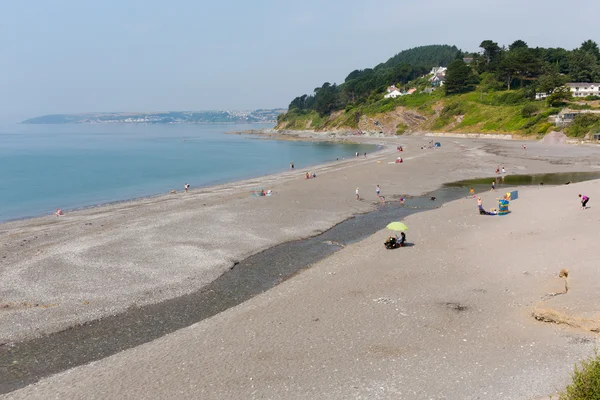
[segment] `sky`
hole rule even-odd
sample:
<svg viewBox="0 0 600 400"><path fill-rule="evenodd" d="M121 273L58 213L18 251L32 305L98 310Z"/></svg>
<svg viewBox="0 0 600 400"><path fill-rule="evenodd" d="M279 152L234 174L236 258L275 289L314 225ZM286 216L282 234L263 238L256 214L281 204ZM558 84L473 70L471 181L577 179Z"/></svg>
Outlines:
<svg viewBox="0 0 600 400"><path fill-rule="evenodd" d="M531 46L575 48L588 38L600 42L600 0L573 0L569 2L554 0L278 0L40 0L31 1L0 0L0 122L15 122L40 115L63 113L127 111L235 110L286 107L293 98L312 91L324 82L341 83L350 71L374 66L404 49L427 44L451 44L467 51L477 51L481 41L488 39L507 45L520 38Z"/></svg>

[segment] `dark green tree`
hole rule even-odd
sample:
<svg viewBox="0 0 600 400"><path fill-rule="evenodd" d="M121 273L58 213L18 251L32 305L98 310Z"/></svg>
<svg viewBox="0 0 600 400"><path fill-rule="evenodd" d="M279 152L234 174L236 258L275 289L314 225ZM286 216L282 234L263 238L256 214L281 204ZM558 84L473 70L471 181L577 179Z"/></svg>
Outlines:
<svg viewBox="0 0 600 400"><path fill-rule="evenodd" d="M539 92L551 94L557 88L562 86L568 82L569 78L565 75L559 72L559 68L557 64L552 64L546 63L543 67L543 74L537 79L536 86L536 90Z"/></svg>
<svg viewBox="0 0 600 400"><path fill-rule="evenodd" d="M499 72L500 76L507 86L509 91L511 88L511 84L514 79L518 79L521 87L523 87L524 81L534 79L541 74L541 70L542 64L539 58L535 57L534 50L526 47L516 47L505 55L500 63Z"/></svg>
<svg viewBox="0 0 600 400"><path fill-rule="evenodd" d="M482 70L479 72L490 71L494 71L498 68L502 55L502 50L497 43L490 40L484 40L479 47L483 49L482 58L483 56Z"/></svg>
<svg viewBox="0 0 600 400"><path fill-rule="evenodd" d="M600 62L600 50L598 47L597 43L591 40L586 40L588 41L583 42L580 48L580 50L581 50L590 54L593 55L597 62Z"/></svg>
<svg viewBox="0 0 600 400"><path fill-rule="evenodd" d="M509 47L509 51L512 51L516 49L524 48L528 48L528 47L527 43L522 40L516 40L516 41L512 43Z"/></svg>
<svg viewBox="0 0 600 400"><path fill-rule="evenodd" d="M549 106L554 107L561 106L566 102L572 99L572 94L570 89L565 86L556 88L551 95L547 97L547 102Z"/></svg>
<svg viewBox="0 0 600 400"><path fill-rule="evenodd" d="M322 87L315 90L315 110L322 116L329 114L336 108L337 104L337 86L326 82Z"/></svg>
<svg viewBox="0 0 600 400"><path fill-rule="evenodd" d="M595 57L592 53L580 49L576 49L569 54L569 74L573 82L593 82L600 78L600 69L597 61Z"/></svg>
<svg viewBox="0 0 600 400"><path fill-rule="evenodd" d="M446 73L446 80L444 85L446 94L453 94L467 92L473 90L475 86L476 80L471 68L462 60L453 60L450 64Z"/></svg>

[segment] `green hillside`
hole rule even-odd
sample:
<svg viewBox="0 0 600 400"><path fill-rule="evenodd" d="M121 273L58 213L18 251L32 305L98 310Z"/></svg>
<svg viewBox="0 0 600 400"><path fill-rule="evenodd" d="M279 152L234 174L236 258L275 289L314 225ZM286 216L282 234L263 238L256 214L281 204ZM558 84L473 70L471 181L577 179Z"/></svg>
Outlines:
<svg viewBox="0 0 600 400"><path fill-rule="evenodd" d="M403 51L372 69L354 70L341 85L325 83L311 94L297 97L289 104L288 112L278 117L278 129L352 130L390 134L429 130L434 131L512 133L527 135L545 134L553 128L547 117L558 113L562 107L595 109L600 107L589 99L579 98L573 99L569 90L563 86L567 81L589 82L600 81L600 50L595 42L588 40L575 50L531 47L519 39L506 48L490 40L483 40L478 53L466 53L453 46L441 45L425 46ZM600 126L594 115L588 115L566 130L571 136L582 136ZM448 66L443 87L432 87L431 76L426 75L432 66ZM395 85L401 92L413 88L415 93L391 99L383 98L389 85ZM548 100L535 101L535 94L541 92L549 94Z"/></svg>

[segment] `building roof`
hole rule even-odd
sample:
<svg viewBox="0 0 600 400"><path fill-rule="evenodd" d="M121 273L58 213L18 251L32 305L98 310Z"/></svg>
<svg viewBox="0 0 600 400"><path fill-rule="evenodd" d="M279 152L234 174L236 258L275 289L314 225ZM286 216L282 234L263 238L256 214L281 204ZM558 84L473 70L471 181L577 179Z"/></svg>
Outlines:
<svg viewBox="0 0 600 400"><path fill-rule="evenodd" d="M565 84L570 87L577 87L581 86L585 87L590 86L600 86L600 83L581 82L573 82Z"/></svg>

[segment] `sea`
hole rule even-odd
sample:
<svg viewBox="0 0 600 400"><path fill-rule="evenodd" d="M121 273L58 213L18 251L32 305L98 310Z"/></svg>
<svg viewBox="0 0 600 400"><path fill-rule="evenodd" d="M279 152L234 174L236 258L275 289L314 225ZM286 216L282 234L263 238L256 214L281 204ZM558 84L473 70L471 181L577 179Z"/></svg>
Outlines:
<svg viewBox="0 0 600 400"><path fill-rule="evenodd" d="M70 210L167 193L171 190L182 190L184 184L189 183L194 188L230 182L289 170L290 163L294 163L296 169L300 175L311 166L374 151L373 145L295 141L264 140L252 135L225 134L225 132L272 128L272 125L216 124L189 125L181 124L104 124L36 125L15 124L0 126L0 222L52 214L56 208Z"/></svg>

